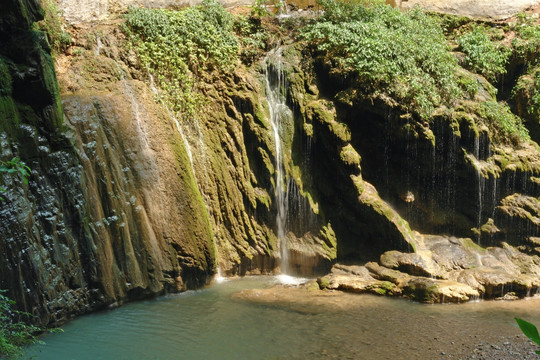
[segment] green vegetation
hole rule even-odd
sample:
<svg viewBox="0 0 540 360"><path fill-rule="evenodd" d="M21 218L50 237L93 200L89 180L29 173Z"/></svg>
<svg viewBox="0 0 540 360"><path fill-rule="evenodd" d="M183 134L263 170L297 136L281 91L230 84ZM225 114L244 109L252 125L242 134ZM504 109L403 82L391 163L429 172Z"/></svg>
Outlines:
<svg viewBox="0 0 540 360"><path fill-rule="evenodd" d="M180 11L160 10L137 8L131 8L126 17L125 31L131 43L137 52L142 65L153 75L157 85L162 91L161 95L166 104L182 118L191 118L201 106L203 99L201 95L197 93L197 84L204 75L216 70L225 70L233 68L238 59L239 43L233 31L233 17L218 3L214 0L204 0L201 5Z"/></svg>
<svg viewBox="0 0 540 360"><path fill-rule="evenodd" d="M25 184L29 183L28 182L28 178L30 175L30 168L23 163L18 157L14 157L14 158L8 161L4 162L5 161L0 161L0 174L4 173L13 174L20 174ZM0 186L0 193L6 192L6 189ZM0 201L4 200L0 195Z"/></svg>
<svg viewBox="0 0 540 360"><path fill-rule="evenodd" d="M529 339L535 343L540 346L540 336L537 329L535 325L519 318L515 318L515 320L522 331ZM536 354L540 355L540 351L536 351Z"/></svg>
<svg viewBox="0 0 540 360"><path fill-rule="evenodd" d="M255 17L236 16L234 24L234 28L239 38L240 44L240 57L242 61L247 64L253 63L257 57L266 49L266 45L268 41L268 32L261 26L261 22Z"/></svg>
<svg viewBox="0 0 540 360"><path fill-rule="evenodd" d="M41 4L44 11L44 19L37 23L39 29L47 33L50 46L54 55L67 49L71 42L71 38L69 34L63 30L60 10L58 9L54 0L43 0Z"/></svg>
<svg viewBox="0 0 540 360"><path fill-rule="evenodd" d="M526 14L522 13L518 15L518 19L512 28L516 35L512 42L512 46L517 56L521 58L526 62L534 64L537 62L540 51L540 26L536 23L536 19L529 17Z"/></svg>
<svg viewBox="0 0 540 360"><path fill-rule="evenodd" d="M519 79L516 85L513 90L513 97L520 96L527 101L527 105L524 109L528 115L534 116L538 116L540 113L540 67L536 67L531 69L528 73L521 77Z"/></svg>
<svg viewBox="0 0 540 360"><path fill-rule="evenodd" d="M503 137L498 140L504 142L507 140L517 144L521 141L526 141L530 139L527 128L523 124L521 118L512 113L507 105L494 101L487 101L482 103L481 103L478 109L478 113L481 118L485 119L492 128L496 129L498 133Z"/></svg>
<svg viewBox="0 0 540 360"><path fill-rule="evenodd" d="M260 18L271 15L275 13L281 13L285 10L286 4L283 0L255 0L251 8L251 16L256 18ZM271 9L272 11L268 10Z"/></svg>
<svg viewBox="0 0 540 360"><path fill-rule="evenodd" d="M353 78L358 81L359 87L368 92L386 92L410 111L417 112L422 118L429 118L436 107L446 104L450 105L454 99L462 93L456 80L457 61L451 53L439 22L418 9L403 12L386 5L380 1L375 1L368 6L366 1L359 3L343 3L330 0L323 0L324 16L304 28L303 35L334 69L338 69L346 77Z"/></svg>
<svg viewBox="0 0 540 360"><path fill-rule="evenodd" d="M35 335L44 330L39 327L27 324L15 319L26 318L31 318L30 314L18 311L14 309L15 302L4 295L5 290L0 290L0 358L14 359L19 358L23 355L23 346L39 342Z"/></svg>
<svg viewBox="0 0 540 360"><path fill-rule="evenodd" d="M509 47L496 43L489 38L484 27L476 27L471 31L466 33L457 39L461 49L465 54L465 64L467 68L482 75L491 82L497 81L501 75L506 74L506 66L512 50Z"/></svg>

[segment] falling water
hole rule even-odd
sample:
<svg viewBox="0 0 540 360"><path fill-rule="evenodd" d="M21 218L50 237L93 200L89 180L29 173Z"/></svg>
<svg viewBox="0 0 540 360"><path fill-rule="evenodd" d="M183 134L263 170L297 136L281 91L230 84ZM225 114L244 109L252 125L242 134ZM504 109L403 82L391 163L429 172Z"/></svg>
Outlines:
<svg viewBox="0 0 540 360"><path fill-rule="evenodd" d="M132 87L128 83L123 75L123 71L120 71L122 79L127 95L129 99L133 114L137 123L137 127L139 131L143 138L145 145L145 150L149 150L150 148L147 135L146 129L141 120L141 117L139 109L139 105L135 97L134 91Z"/></svg>
<svg viewBox="0 0 540 360"><path fill-rule="evenodd" d="M281 90L285 88L285 83L283 74L282 47L272 50L265 59L266 69L265 85L272 129L274 137L276 154L275 155L275 193L277 205L277 217L276 219L278 240L280 245L281 253L281 272L286 275L289 271L289 253L286 236L286 226L288 211L288 199L287 182L285 181L283 161L282 142L280 133L282 120L292 115L291 111L285 103L285 97ZM271 59L275 63L270 63Z"/></svg>
<svg viewBox="0 0 540 360"><path fill-rule="evenodd" d="M193 156L191 148L186 136L185 136L179 121L172 113L166 104L165 104L160 99L160 101L165 108L170 118L172 119L176 126L177 131L181 137L184 144L189 158L192 171L197 180L197 177L194 166L193 160ZM153 77L149 72L150 86L151 91L154 95L159 96L159 92L155 85Z"/></svg>
<svg viewBox="0 0 540 360"><path fill-rule="evenodd" d="M124 73L120 67L118 67L118 71L120 75L121 81L122 81L131 105L133 116L134 114L138 129L144 141L145 146L143 152L152 153L151 149L149 144L148 137L145 125L141 119L139 104L135 96L135 92L129 83L126 81ZM160 195L158 199L162 213L165 214L165 210L162 193L162 185L160 172L155 161L151 163L154 168L157 179L158 190L160 188ZM168 225L163 216L161 216L160 219L161 225L164 233L164 237L168 238ZM154 154L149 155L154 157Z"/></svg>
<svg viewBox="0 0 540 360"><path fill-rule="evenodd" d="M214 281L219 284L224 282L227 281L228 281L228 279L222 275L222 272L220 267L218 265L217 269L217 273L214 277Z"/></svg>
<svg viewBox="0 0 540 360"><path fill-rule="evenodd" d="M96 41L97 44L95 52L95 56L99 56L101 51L102 45L101 39L98 35Z"/></svg>
<svg viewBox="0 0 540 360"><path fill-rule="evenodd" d="M477 228L479 231L482 225L483 198L483 193L485 185L485 180L482 174L480 159L480 137L478 136L474 138L474 154L475 160L478 165L476 169L477 185L477 197L478 201L477 210L478 208L477 215ZM477 241L480 245L480 232L478 231Z"/></svg>
<svg viewBox="0 0 540 360"><path fill-rule="evenodd" d="M209 204L209 199L207 193L203 190L208 187L208 177L206 146L204 140L203 134L198 121L194 119L191 121L191 125L185 121L181 123L169 108L167 105L160 97L159 91L156 87L152 74L148 70L148 75L150 82L149 87L158 100L164 107L166 109L167 113L174 123L177 131L183 142L189 159L192 172L198 189L203 198L206 210L209 218L212 218L210 211L212 207ZM203 174L199 174L196 170L195 162L193 154L193 148L195 148L196 154L199 155L199 168L203 170ZM218 273L216 279L217 282L222 282L225 278L220 275L221 270L218 268ZM195 137L197 139L194 142L195 146L189 141ZM201 180L204 179L204 184Z"/></svg>

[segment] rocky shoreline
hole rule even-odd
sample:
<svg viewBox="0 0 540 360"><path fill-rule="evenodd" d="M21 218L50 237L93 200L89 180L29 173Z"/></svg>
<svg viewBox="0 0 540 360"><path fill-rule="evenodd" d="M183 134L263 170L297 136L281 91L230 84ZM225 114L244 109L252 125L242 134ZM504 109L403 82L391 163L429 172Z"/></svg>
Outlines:
<svg viewBox="0 0 540 360"><path fill-rule="evenodd" d="M482 248L470 239L430 235L415 234L415 244L416 252L410 253L395 251L388 251L382 254L378 263L369 262L362 266L335 264L328 275L318 278L317 283L321 289L338 290L355 293L369 293L379 295L401 296L414 300L427 303L463 302L480 299L512 300L527 297L536 294L540 285L540 265L538 256L531 256L520 252L515 248L506 244L502 247Z"/></svg>

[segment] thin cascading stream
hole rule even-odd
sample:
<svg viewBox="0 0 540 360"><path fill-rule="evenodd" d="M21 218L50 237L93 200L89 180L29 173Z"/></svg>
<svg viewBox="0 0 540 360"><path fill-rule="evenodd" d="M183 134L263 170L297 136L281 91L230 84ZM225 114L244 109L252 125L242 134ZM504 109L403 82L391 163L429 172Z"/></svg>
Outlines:
<svg viewBox="0 0 540 360"><path fill-rule="evenodd" d="M286 174L283 161L284 159L282 133L283 121L288 117L292 117L292 112L286 103L286 89L283 69L282 48L277 48L269 53L264 62L266 69L265 85L268 104L275 145L275 194L277 209L276 224L278 241L280 246L281 264L281 272L288 275L289 269L289 251L287 241L287 221L289 208L288 191L288 181L286 181Z"/></svg>

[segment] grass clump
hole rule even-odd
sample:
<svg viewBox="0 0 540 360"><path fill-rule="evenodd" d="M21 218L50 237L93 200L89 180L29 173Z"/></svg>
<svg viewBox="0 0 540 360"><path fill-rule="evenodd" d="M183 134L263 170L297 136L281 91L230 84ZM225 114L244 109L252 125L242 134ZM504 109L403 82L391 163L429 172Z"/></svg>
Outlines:
<svg viewBox="0 0 540 360"><path fill-rule="evenodd" d="M239 47L239 43L233 31L233 17L218 3L214 0L204 0L201 5L178 11L155 9L131 8L126 16L125 31L132 45L137 52L142 65L153 75L157 85L162 91L162 98L168 106L182 117L192 117L203 102L201 95L197 93L196 84L202 76L215 70L221 70L232 69L237 62Z"/></svg>
<svg viewBox="0 0 540 360"><path fill-rule="evenodd" d="M506 73L506 67L509 58L512 52L511 49L501 44L497 44L488 37L485 27L476 27L475 28L459 37L457 41L461 49L465 54L465 66L472 71L482 75L491 82L497 81L500 77Z"/></svg>
<svg viewBox="0 0 540 360"><path fill-rule="evenodd" d="M326 60L333 68L341 71L343 76L354 77L362 88L369 92L386 92L410 111L414 111L424 118L429 118L437 106L451 104L454 98L462 93L456 78L457 61L450 51L439 21L434 19L418 9L405 12L392 8L380 1L353 3L344 3L331 0L322 0L324 14L318 19L304 28L303 36Z"/></svg>

